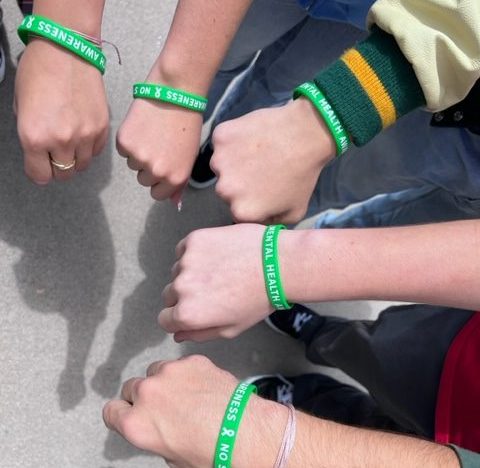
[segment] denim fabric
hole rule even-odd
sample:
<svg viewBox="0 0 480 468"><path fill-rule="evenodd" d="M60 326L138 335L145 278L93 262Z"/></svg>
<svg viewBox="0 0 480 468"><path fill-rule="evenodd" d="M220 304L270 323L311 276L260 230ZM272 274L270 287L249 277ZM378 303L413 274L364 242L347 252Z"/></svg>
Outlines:
<svg viewBox="0 0 480 468"><path fill-rule="evenodd" d="M238 117L259 108L282 105L291 98L293 89L303 82L309 80L321 69L336 59L350 46L364 37L365 33L352 26L313 19L298 5L296 0L255 0L248 12L209 91L209 104L204 116L205 122L211 117L225 91L236 77L238 80L229 91L226 98L217 110L213 123L213 129L218 123ZM321 54L315 53L314 44L321 44Z"/></svg>
<svg viewBox="0 0 480 468"><path fill-rule="evenodd" d="M429 115L420 110L401 119L394 127L380 135L364 148L354 149L346 157L337 159L323 171L310 202L308 215L312 216L331 208L342 208L354 204L341 213L330 211L322 213L316 220L316 228L402 225L465 219L480 218L480 137L464 129L452 128L433 128L429 126Z"/></svg>
<svg viewBox="0 0 480 468"><path fill-rule="evenodd" d="M370 0L297 0L300 6L306 10L311 17L318 19L326 19L344 22L352 24L360 28L365 29L366 27L366 18L369 10L374 1Z"/></svg>

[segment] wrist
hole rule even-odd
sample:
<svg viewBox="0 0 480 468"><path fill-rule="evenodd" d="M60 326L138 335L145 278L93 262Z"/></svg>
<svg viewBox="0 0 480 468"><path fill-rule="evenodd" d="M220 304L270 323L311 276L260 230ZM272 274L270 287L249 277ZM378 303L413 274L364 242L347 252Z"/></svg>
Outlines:
<svg viewBox="0 0 480 468"><path fill-rule="evenodd" d="M285 230L280 234L278 242L278 250L280 269L282 277L284 291L287 299L291 303L308 302L309 278L316 273L309 266L316 263L308 261L315 251L311 249L312 234L319 232L308 230Z"/></svg>
<svg viewBox="0 0 480 468"><path fill-rule="evenodd" d="M308 142L315 145L315 151L310 152L318 157L318 164L322 167L329 161L335 157L336 153L336 146L335 141L324 121L315 107L306 97L300 97L299 98L289 102L286 107L291 114L291 118L303 122L305 130L310 137Z"/></svg>
<svg viewBox="0 0 480 468"><path fill-rule="evenodd" d="M79 73L86 74L99 75L95 67L94 67L79 56L53 42L41 37L32 36L29 40L21 59L28 57L32 61L41 61L42 69L47 72L57 75L60 73L73 73L79 76Z"/></svg>
<svg viewBox="0 0 480 468"><path fill-rule="evenodd" d="M233 459L233 467L238 468L248 468L252 466L252 460L256 461L255 466L273 466L275 462L288 418L288 409L284 406L274 402L252 395L239 431L237 444Z"/></svg>
<svg viewBox="0 0 480 468"><path fill-rule="evenodd" d="M206 97L210 86L210 80L202 77L198 71L193 73L175 56L169 54L161 53L155 62L147 77L147 81L162 84Z"/></svg>
<svg viewBox="0 0 480 468"><path fill-rule="evenodd" d="M103 2L95 2L99 4L92 8L85 7L84 2L58 2L34 1L33 15L40 15L60 24L62 26L87 35L99 38L101 37L101 31L103 12Z"/></svg>

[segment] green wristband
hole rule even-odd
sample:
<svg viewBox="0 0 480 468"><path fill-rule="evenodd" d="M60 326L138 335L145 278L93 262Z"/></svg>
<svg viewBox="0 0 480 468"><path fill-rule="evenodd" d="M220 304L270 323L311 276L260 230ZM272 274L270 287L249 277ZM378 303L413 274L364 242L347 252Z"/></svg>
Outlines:
<svg viewBox="0 0 480 468"><path fill-rule="evenodd" d="M106 64L106 59L101 49L96 46L78 34L52 21L47 18L35 15L30 15L25 17L18 29L18 34L24 45L28 44L30 35L36 35L55 43L60 46L68 50L94 66L104 75Z"/></svg>
<svg viewBox="0 0 480 468"><path fill-rule="evenodd" d="M251 394L257 392L256 386L241 381L236 388L233 393L225 412L217 442L216 446L214 464L214 468L230 468L232 464L234 446L240 423L245 409Z"/></svg>
<svg viewBox="0 0 480 468"><path fill-rule="evenodd" d="M208 100L204 97L187 92L182 90L169 87L161 84L147 83L142 82L134 84L133 89L133 98L140 98L151 99L165 102L191 110L199 112L204 112L207 106Z"/></svg>
<svg viewBox="0 0 480 468"><path fill-rule="evenodd" d="M301 96L307 97L317 109L325 122L331 134L335 141L337 152L337 156L344 154L348 149L351 143L346 131L335 112L318 87L312 82L307 82L297 87L294 91L293 98L296 99Z"/></svg>
<svg viewBox="0 0 480 468"><path fill-rule="evenodd" d="M288 302L281 282L279 261L278 256L278 236L280 231L287 228L283 225L272 225L267 227L264 233L262 247L263 266L265 283L266 290L271 304L277 310L285 310L290 309L294 306Z"/></svg>

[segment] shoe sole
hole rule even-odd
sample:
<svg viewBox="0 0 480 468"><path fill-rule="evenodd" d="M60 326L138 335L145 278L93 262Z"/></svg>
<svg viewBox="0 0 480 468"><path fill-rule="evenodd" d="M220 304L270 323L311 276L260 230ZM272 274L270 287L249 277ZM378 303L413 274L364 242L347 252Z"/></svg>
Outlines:
<svg viewBox="0 0 480 468"><path fill-rule="evenodd" d="M255 381L258 380L265 378L279 377L278 376L277 374L263 374L261 375L257 375L249 377L246 379L242 380L243 383L250 384Z"/></svg>
<svg viewBox="0 0 480 468"><path fill-rule="evenodd" d="M200 190L207 188L215 184L217 180L217 176L205 182L200 182L193 180L195 179L190 178L188 182L189 186L195 189Z"/></svg>
<svg viewBox="0 0 480 468"><path fill-rule="evenodd" d="M264 321L271 329L280 334L288 337L293 338L292 336L278 328L271 320L270 317L266 317L264 320Z"/></svg>

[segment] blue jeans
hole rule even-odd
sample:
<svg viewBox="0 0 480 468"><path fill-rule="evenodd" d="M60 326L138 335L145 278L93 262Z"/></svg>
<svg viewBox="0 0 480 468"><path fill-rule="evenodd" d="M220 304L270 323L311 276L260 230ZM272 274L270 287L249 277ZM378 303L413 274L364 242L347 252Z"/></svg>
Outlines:
<svg viewBox="0 0 480 468"><path fill-rule="evenodd" d="M366 33L345 24L322 21L312 18L307 11L298 4L297 0L254 0L254 1L232 43L228 53L212 85L208 96L209 104L205 114L205 120L209 119L224 93L233 80L243 74L241 79L235 83L218 110L213 123L213 128L218 123L238 117L256 109L281 105L285 103L291 98L293 89L303 82L310 79L322 68L337 58L348 47L363 37ZM372 0L362 0L363 3L370 5ZM325 19L336 19L326 14ZM316 53L321 49L321 54Z"/></svg>
<svg viewBox="0 0 480 468"><path fill-rule="evenodd" d="M298 4L306 10L311 17L318 18L327 18L337 21L346 22L355 25L360 28L365 28L366 17L373 1L365 0L297 0Z"/></svg>
<svg viewBox="0 0 480 468"><path fill-rule="evenodd" d="M396 126L378 137L365 147L353 150L324 169L311 199L308 213L309 217L321 212L315 223L316 228L386 226L401 225L480 218L480 137L464 129L429 127L429 115L420 110L398 121ZM350 206L340 213L327 209L342 208Z"/></svg>

